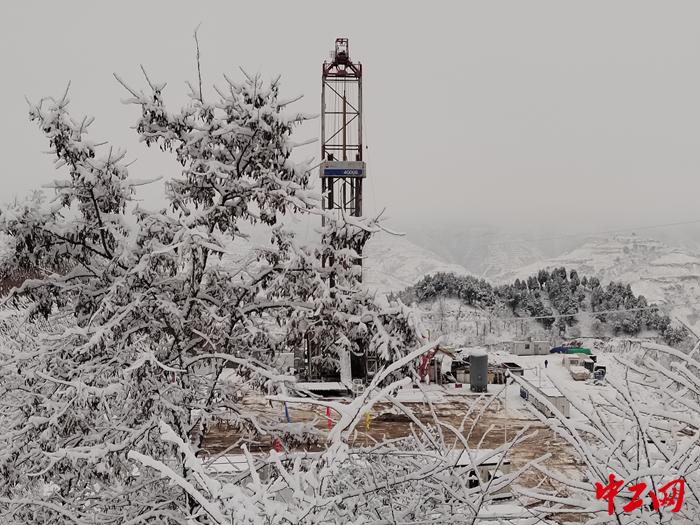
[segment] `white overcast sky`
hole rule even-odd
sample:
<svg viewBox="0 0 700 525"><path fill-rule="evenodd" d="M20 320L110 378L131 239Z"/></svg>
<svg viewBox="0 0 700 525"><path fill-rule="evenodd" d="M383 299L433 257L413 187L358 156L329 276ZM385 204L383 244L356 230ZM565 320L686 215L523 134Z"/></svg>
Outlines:
<svg viewBox="0 0 700 525"><path fill-rule="evenodd" d="M305 94L296 110L319 112L320 66L336 36L349 36L351 55L365 67L365 124L369 178L364 199L371 209L386 206L395 222L487 223L516 226L553 222L565 229L585 225L610 228L699 219L700 156L700 3L692 1L657 2L643 1L414 1L195 2L125 1L6 2L0 20L2 117L0 148L3 202L55 177L41 132L27 121L25 95L33 101L45 95L59 95L70 79L73 112L96 116L92 137L126 147L136 162L131 171L140 177L172 174L179 166L141 145L132 129L138 109L120 104L125 95L112 76L113 71L137 85L143 84L138 65L143 64L155 80L169 82L165 97L176 105L185 96L184 80L195 78L193 30L199 23L204 83L219 82L223 72L239 75L238 65L269 78L281 72L284 95ZM318 120L301 131L299 139L318 136ZM317 156L318 144L305 152Z"/></svg>

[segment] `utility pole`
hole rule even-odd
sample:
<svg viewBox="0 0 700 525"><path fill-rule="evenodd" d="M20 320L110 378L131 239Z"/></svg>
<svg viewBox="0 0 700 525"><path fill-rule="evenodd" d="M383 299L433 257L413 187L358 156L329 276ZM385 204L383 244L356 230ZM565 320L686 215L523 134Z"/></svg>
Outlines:
<svg viewBox="0 0 700 525"><path fill-rule="evenodd" d="M503 393L504 391L504 415L505 419L504 428L504 444L507 443L507 428L508 418L507 403L508 391L507 391L509 375L511 374L506 370Z"/></svg>

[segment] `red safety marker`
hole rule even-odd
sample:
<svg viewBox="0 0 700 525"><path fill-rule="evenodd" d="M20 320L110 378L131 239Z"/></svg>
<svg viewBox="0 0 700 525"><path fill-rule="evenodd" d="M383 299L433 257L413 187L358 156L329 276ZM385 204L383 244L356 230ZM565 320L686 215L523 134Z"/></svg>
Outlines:
<svg viewBox="0 0 700 525"><path fill-rule="evenodd" d="M331 430L332 428L332 421L331 416L330 407L327 407L326 410L326 414L327 420L328 430Z"/></svg>

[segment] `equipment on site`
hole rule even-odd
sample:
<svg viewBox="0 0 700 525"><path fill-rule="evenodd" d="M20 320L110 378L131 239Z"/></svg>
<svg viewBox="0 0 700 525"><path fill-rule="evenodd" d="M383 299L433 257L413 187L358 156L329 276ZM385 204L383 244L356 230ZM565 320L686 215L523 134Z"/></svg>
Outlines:
<svg viewBox="0 0 700 525"><path fill-rule="evenodd" d="M321 182L323 216L322 225L327 226L329 221L349 217L361 217L363 212L363 180L367 176L365 163L363 159L362 64L351 59L348 38L337 38L329 58L322 63L321 74L320 157L319 174ZM300 357L303 367L299 376L309 382L333 382L357 394L356 381L366 384L377 370L377 361L368 357L366 347L356 351L343 351L339 357L339 374L330 377L322 367L322 350L316 342L307 339L305 355ZM334 247L353 249L360 256L356 262L361 272L362 238L355 241L351 239L340 241L346 245ZM323 255L322 262L324 267L333 266L333 254ZM327 279L332 295L336 286L334 274L330 271Z"/></svg>

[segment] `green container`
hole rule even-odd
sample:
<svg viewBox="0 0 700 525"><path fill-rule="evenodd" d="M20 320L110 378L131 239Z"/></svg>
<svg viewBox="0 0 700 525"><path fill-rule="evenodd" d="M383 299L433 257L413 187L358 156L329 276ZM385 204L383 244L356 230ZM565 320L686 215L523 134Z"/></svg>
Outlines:
<svg viewBox="0 0 700 525"><path fill-rule="evenodd" d="M590 349L586 348L580 348L575 347L571 348L567 348L566 350L566 354L579 354L592 355L592 353Z"/></svg>

